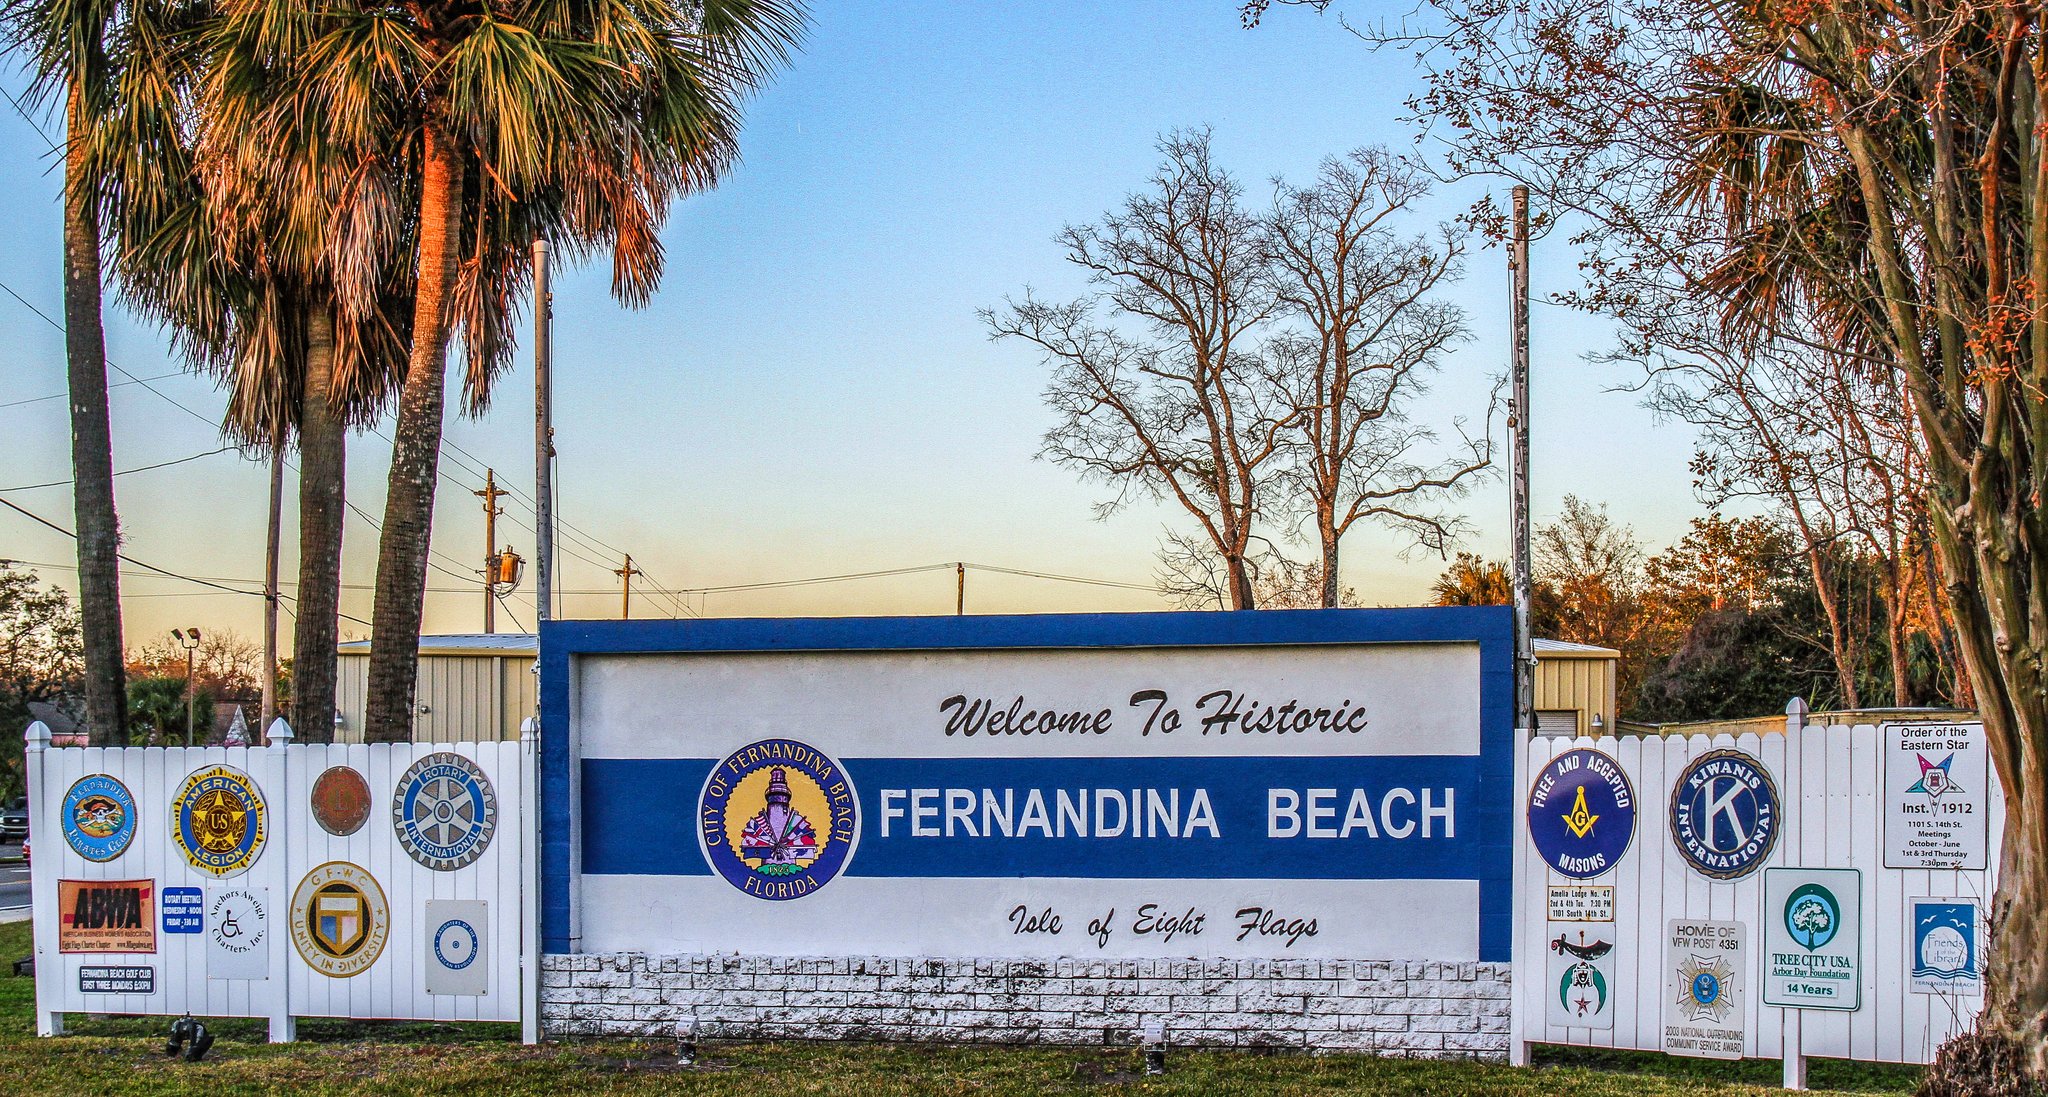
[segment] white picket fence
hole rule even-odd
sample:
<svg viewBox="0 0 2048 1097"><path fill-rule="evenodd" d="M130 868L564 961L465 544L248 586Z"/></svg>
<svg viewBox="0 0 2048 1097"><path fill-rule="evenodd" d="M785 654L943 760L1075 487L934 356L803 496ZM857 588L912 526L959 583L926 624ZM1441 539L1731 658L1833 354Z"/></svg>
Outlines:
<svg viewBox="0 0 2048 1097"><path fill-rule="evenodd" d="M1635 841L1614 871L1588 882L1556 878L1524 835L1518 842L1520 886L1516 920L1518 1059L1529 1042L1661 1051L1666 1004L1665 937L1670 918L1740 921L1750 926L1751 990L1746 995L1746 1057L1785 1058L1787 1087L1803 1088L1804 1056L1926 1064L1941 1043L1973 1022L1977 1000L1907 992L1907 903L1915 896L1989 897L1994 888L2005 805L1995 779L1987 791L1989 846L1986 871L1899 869L1884 867L1880 732L1875 726L1812 726L1781 735L1535 739L1527 747L1525 776L1538 773L1553 758L1575 748L1596 748L1619 760L1635 791L1638 809ZM1781 791L1784 830L1765 867L1852 868L1861 870L1862 987L1860 1008L1853 1011L1801 1010L1764 1005L1755 973L1763 952L1763 870L1732 882L1713 881L1692 870L1672 845L1668 819L1673 782L1691 757L1730 746L1763 760ZM1546 1019L1547 884L1611 884L1615 890L1614 1026L1611 1030L1551 1027Z"/></svg>
<svg viewBox="0 0 2048 1097"><path fill-rule="evenodd" d="M279 720L266 747L49 748L42 724L30 727L26 753L34 860L31 871L39 1033L60 1033L66 1012L269 1018L273 1041L292 1039L294 1017L396 1018L453 1021L524 1021L528 1043L538 1038L537 824L536 739L436 744L288 744L289 730ZM435 871L413 860L395 830L394 798L399 781L414 762L439 751L470 758L491 781L496 800L496 830L489 844L473 863L448 871ZM374 962L354 976L334 977L310 967L292 943L293 891L314 867L338 860L365 869L381 888L389 914L388 938ZM174 799L187 775L214 765L229 765L251 777L266 804L266 840L256 860L241 874L220 880L191 866L174 839ZM162 899L166 887L206 888L227 884L267 890L267 979L209 978L206 933L165 933ZM60 881L154 880L155 953L66 953L59 949ZM68 845L63 829L64 798L75 781L92 774L109 774L125 784L135 802L135 835L125 851L105 863L85 859ZM428 993L428 901L477 899L487 903L485 925L475 927L483 943L484 994ZM346 836L329 833L312 817L310 791L316 777L334 765L352 767L371 790L369 818ZM80 967L153 968L153 993L86 993L80 989Z"/></svg>

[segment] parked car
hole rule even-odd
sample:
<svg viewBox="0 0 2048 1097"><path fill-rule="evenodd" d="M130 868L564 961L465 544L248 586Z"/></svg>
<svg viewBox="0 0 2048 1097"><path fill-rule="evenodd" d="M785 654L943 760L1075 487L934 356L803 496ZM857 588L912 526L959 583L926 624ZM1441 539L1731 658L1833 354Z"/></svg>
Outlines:
<svg viewBox="0 0 2048 1097"><path fill-rule="evenodd" d="M0 805L0 842L20 840L27 838L29 824L26 798L14 798Z"/></svg>

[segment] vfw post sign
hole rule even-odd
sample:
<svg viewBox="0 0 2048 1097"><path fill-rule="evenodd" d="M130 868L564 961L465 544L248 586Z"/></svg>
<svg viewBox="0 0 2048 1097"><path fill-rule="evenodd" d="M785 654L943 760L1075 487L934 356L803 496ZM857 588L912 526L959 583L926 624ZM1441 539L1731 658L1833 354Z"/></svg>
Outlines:
<svg viewBox="0 0 2048 1097"><path fill-rule="evenodd" d="M1508 959L1512 773L1507 616L1495 609L775 622L561 623L543 635L543 705L571 734L544 740L544 781L579 785L580 811L544 820L547 947L591 951L1020 956Z"/></svg>

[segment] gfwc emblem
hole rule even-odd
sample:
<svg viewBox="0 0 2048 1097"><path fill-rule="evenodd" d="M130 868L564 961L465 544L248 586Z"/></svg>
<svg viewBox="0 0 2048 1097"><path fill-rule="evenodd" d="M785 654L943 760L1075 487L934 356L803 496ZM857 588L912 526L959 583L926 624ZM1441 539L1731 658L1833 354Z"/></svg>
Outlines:
<svg viewBox="0 0 2048 1097"><path fill-rule="evenodd" d="M858 834L854 791L839 763L808 745L789 739L768 739L741 748L714 766L699 800L699 833L705 856L717 873L748 896L774 901L800 898L817 890L844 870Z"/></svg>

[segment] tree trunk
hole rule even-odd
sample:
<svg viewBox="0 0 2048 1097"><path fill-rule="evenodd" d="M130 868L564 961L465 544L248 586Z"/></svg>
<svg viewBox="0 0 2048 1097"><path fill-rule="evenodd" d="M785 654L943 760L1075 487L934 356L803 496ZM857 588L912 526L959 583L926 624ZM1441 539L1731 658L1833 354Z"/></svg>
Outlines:
<svg viewBox="0 0 2048 1097"><path fill-rule="evenodd" d="M336 709L336 665L342 553L346 509L345 478L346 423L336 392L333 318L328 302L317 302L308 312L306 369L300 409L299 556L298 603L293 640L292 726L298 742L332 742Z"/></svg>
<svg viewBox="0 0 2048 1097"><path fill-rule="evenodd" d="M1226 575L1231 610L1248 610L1256 608L1255 595L1245 558L1241 552L1225 555Z"/></svg>
<svg viewBox="0 0 2048 1097"><path fill-rule="evenodd" d="M89 743L97 746L126 745L126 703L119 579L120 533L114 498L109 402L103 329L100 236L94 180L89 177L82 131L87 125L82 88L74 81L67 102L68 141L64 195L64 306L74 491L74 507Z"/></svg>
<svg viewBox="0 0 2048 1097"><path fill-rule="evenodd" d="M424 139L416 300L410 360L399 400L377 572L365 735L368 741L408 741L411 737L418 648L445 401L445 367L448 315L455 281L461 208L462 170L453 141L430 122Z"/></svg>
<svg viewBox="0 0 2048 1097"><path fill-rule="evenodd" d="M1811 537L1806 537L1806 550L1815 590L1829 624L1829 650L1837 671L1843 706L1849 710L1862 707L1856 678L1857 660L1849 639L1849 630L1843 618L1840 595L1825 564L1825 557L1814 544Z"/></svg>
<svg viewBox="0 0 2048 1097"><path fill-rule="evenodd" d="M1321 537L1322 561L1321 608L1336 608L1339 604L1338 570L1339 562L1339 538L1326 529Z"/></svg>

